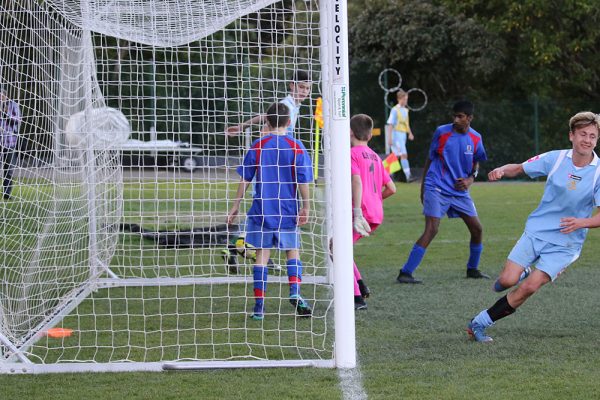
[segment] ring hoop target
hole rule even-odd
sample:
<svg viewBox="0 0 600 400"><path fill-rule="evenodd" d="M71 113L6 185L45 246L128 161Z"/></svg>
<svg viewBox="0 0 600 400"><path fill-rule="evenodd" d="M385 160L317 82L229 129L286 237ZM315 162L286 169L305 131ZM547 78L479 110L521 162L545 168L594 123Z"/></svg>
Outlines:
<svg viewBox="0 0 600 400"><path fill-rule="evenodd" d="M381 88L387 93L394 92L400 89L402 82L402 77L400 73L396 69L390 68L386 68L379 74L378 81ZM384 80L388 73L396 75L397 84L390 88L386 88ZM389 84L390 82L388 79L387 83Z"/></svg>
<svg viewBox="0 0 600 400"><path fill-rule="evenodd" d="M423 98L422 103L419 107L413 105L407 104L407 108L412 111L419 111L425 108L427 104L428 100L426 93L422 89L416 88L412 88L407 91L408 96L409 94L409 99L411 98L411 94L415 93L413 94L419 93L422 98Z"/></svg>

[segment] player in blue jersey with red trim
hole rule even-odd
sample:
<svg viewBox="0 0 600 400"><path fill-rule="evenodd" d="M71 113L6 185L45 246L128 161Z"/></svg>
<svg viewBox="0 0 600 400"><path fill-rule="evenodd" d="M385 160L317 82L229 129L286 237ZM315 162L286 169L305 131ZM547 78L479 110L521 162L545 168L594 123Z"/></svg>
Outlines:
<svg viewBox="0 0 600 400"><path fill-rule="evenodd" d="M499 292L523 282L488 309L482 311L472 319L467 328L469 335L478 342L491 342L492 338L484 331L498 320L511 314L544 285L554 280L571 264L578 259L589 228L600 227L600 212L591 218L594 207L600 207L600 161L594 150L599 136L600 118L592 112L580 112L572 117L569 122L569 138L572 143L572 149L567 150L551 151L537 156L521 164L508 164L493 170L488 175L490 181L498 180L504 177L515 177L524 173L533 178L547 176L544 192L539 205L528 217L524 233L513 248L498 279L494 285L494 290ZM536 269L530 270L534 264Z"/></svg>
<svg viewBox="0 0 600 400"><path fill-rule="evenodd" d="M246 233L246 242L256 247L256 264L253 269L255 305L251 318L262 321L265 313L264 299L267 286L268 271L267 267L271 249L275 248L286 251L290 299L290 303L294 306L298 315L311 317L312 313L311 306L300 296L300 287L302 279L302 264L299 257L300 239L299 226L307 223L310 211L309 192L309 183L313 181L313 174L311 158L303 144L285 132L290 123L288 107L282 103L275 103L267 109L265 134L254 142L237 171L241 178L234 203L228 215L228 224L232 224L238 215L240 203L251 181L256 178L254 198L250 209L247 214ZM302 199L298 200L298 191Z"/></svg>
<svg viewBox="0 0 600 400"><path fill-rule="evenodd" d="M435 131L424 170L424 177L421 188L421 198L425 220L425 230L413 247L407 261L400 271L397 282L413 284L423 282L413 277L413 273L419 265L425 254L427 248L438 232L441 218L447 214L449 218L460 217L465 223L471 235L470 244L470 255L467 264L467 278L490 278L478 270L482 248L482 227L477 215L477 211L469 193L469 189L477 175L480 162L487 159L481 136L470 125L473 118L474 106L470 101L463 100L455 103L453 107L453 123L440 126Z"/></svg>

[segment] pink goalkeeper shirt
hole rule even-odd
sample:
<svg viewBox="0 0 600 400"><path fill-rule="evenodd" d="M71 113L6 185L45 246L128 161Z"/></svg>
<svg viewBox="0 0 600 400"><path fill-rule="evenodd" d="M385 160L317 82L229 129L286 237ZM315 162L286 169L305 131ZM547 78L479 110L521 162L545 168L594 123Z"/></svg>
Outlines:
<svg viewBox="0 0 600 400"><path fill-rule="evenodd" d="M364 218L371 224L381 224L383 220L383 208L382 189L391 179L387 172L383 167L382 159L372 150L367 146L356 146L351 148L351 175L360 175L362 184L362 202L361 206Z"/></svg>

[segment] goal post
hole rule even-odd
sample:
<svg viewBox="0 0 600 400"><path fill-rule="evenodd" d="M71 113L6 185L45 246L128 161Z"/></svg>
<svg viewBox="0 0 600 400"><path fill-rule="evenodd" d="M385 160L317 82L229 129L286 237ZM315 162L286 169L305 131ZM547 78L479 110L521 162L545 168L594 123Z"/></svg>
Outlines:
<svg viewBox="0 0 600 400"><path fill-rule="evenodd" d="M0 374L28 373L185 370L190 369L271 367L356 367L353 296L348 64L346 0L17 0L0 4L0 88L22 109L11 198L1 202L0 251ZM251 125L247 134L227 135L228 128L247 121L288 96L300 104L292 136L303 143L311 157L322 157L321 181L310 185L311 217L300 233L300 269L287 269L286 251L272 251L267 267L264 320L250 319L255 301L255 248L245 241L244 216L234 225L226 225L228 211L234 203L239 176L236 171L250 143L263 135L262 124ZM153 154L150 161L143 152L125 151L127 142L143 144L163 141L198 150L196 170L184 170L175 160L181 153ZM306 71L313 85L307 98L295 98L292 78L298 70ZM322 143L316 144L314 110L316 98L323 97ZM299 284L301 297L313 308L310 319L298 312L295 294ZM245 215L252 203L250 189L239 210Z"/></svg>

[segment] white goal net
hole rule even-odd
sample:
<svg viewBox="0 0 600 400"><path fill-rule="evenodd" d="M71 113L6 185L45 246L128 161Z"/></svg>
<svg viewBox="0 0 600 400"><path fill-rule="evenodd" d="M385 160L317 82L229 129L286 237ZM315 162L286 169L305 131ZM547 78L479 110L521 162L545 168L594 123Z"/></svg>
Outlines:
<svg viewBox="0 0 600 400"><path fill-rule="evenodd" d="M0 107L1 163L5 190L12 171L11 193L0 204L0 373L26 373L280 366L353 366L355 362L351 278L348 101L345 0L16 0L0 3ZM311 209L309 222L300 229L302 273L288 271L285 251L271 251L262 319L252 319L255 302L255 249L245 241L245 215L252 203L252 184L243 200L237 224L226 225L228 210L233 206L240 177L236 171L252 143L263 135L263 122L243 124L290 94L299 111L290 135L305 145L317 181L309 184ZM303 316L289 295L299 282L301 298L312 308L312 317ZM295 97L299 70L309 76L306 97ZM322 97L324 123L321 127L314 118L317 98ZM19 113L4 112L11 101L18 105ZM13 149L5 140L16 132L18 137ZM227 135L228 128L238 126L239 133Z"/></svg>

